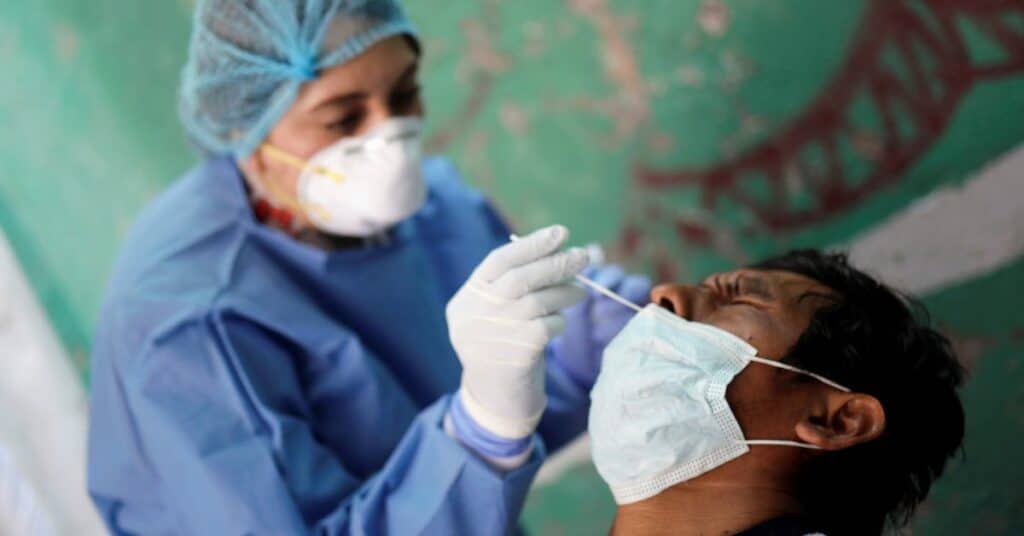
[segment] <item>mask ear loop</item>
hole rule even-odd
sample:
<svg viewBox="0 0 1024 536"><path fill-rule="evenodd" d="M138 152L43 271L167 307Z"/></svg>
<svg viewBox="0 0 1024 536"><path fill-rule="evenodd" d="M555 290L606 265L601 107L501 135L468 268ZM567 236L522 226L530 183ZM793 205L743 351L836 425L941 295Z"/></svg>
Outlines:
<svg viewBox="0 0 1024 536"><path fill-rule="evenodd" d="M308 170L326 177L338 183L344 181L344 176L322 166L313 166L301 159L269 143L264 143L259 147L272 159L292 167L302 172ZM275 191L291 209L311 214L321 221L327 221L331 219L328 211L320 204L288 199L289 195L283 194L278 186L268 186L274 182L270 181L266 186Z"/></svg>
<svg viewBox="0 0 1024 536"><path fill-rule="evenodd" d="M308 170L326 177L341 184L346 178L341 174L325 167L312 165L305 161L275 146L265 142L261 147L267 155L276 160L299 170L304 171Z"/></svg>
<svg viewBox="0 0 1024 536"><path fill-rule="evenodd" d="M755 356L749 356L748 360L777 368L783 369L811 377L831 387L847 393L851 392L851 390L820 375L783 363ZM756 446L783 446L803 448L813 450L825 450L818 446L811 444L788 440L773 440L765 439L763 440L750 440L736 441L739 443Z"/></svg>
<svg viewBox="0 0 1024 536"><path fill-rule="evenodd" d="M813 450L824 450L823 448L813 444L787 440L745 440L736 442L739 443L755 446L783 446L803 448Z"/></svg>
<svg viewBox="0 0 1024 536"><path fill-rule="evenodd" d="M811 377L823 383L846 393L852 392L851 390L839 384L820 375L783 363L755 356L746 357L751 361L778 368L783 369Z"/></svg>

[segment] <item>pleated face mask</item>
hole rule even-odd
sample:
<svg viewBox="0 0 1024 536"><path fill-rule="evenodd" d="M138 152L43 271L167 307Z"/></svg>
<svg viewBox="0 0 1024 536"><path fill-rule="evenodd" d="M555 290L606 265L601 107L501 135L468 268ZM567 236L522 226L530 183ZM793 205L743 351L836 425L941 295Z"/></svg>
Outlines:
<svg viewBox="0 0 1024 536"><path fill-rule="evenodd" d="M748 452L750 445L775 445L806 448L819 448L813 445L787 440L750 440L745 437L726 399L727 386L748 364L757 363L806 375L844 392L848 389L819 375L779 362L759 357L755 348L731 333L709 325L685 320L652 303L639 312L605 350L601 372L592 391L589 424L594 462L599 473L609 486L617 503L626 504L647 499L676 484L692 479Z"/></svg>

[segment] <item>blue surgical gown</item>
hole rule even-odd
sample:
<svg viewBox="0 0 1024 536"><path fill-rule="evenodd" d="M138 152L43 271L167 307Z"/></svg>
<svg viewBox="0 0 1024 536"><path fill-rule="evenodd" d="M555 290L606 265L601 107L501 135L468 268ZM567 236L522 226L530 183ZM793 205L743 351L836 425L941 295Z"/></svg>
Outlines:
<svg viewBox="0 0 1024 536"><path fill-rule="evenodd" d="M507 241L508 231L483 196L463 183L450 162L435 157L423 163L430 195L419 213L396 227L388 244L327 252L302 244L254 220L240 174L231 159L212 159L177 181L143 212L118 260L100 316L93 354L88 490L110 530L116 534L502 534L514 526L532 479L547 451L558 448L585 429L588 395L554 366L547 373L549 408L539 430L532 459L509 474L497 472L446 434L441 425L451 395L459 386L460 366L448 339L443 307L489 250Z"/></svg>

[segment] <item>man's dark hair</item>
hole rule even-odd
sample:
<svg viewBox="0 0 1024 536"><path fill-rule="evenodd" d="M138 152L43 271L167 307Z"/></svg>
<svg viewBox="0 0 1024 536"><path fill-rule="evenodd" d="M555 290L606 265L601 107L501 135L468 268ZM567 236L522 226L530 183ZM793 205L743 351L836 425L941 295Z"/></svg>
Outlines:
<svg viewBox="0 0 1024 536"><path fill-rule="evenodd" d="M792 272L808 277L832 289L837 295L814 314L809 326L788 354L784 361L820 374L854 390L877 397L885 412L886 426L879 438L854 447L818 456L806 469L802 482L808 513L827 525L830 534L881 534L887 520L894 528L907 525L917 505L924 500L935 480L941 475L949 458L960 452L966 419L957 391L965 374L947 338L931 328L928 314L922 305L851 266L846 255L824 253L814 250L798 250L758 263L753 268Z"/></svg>

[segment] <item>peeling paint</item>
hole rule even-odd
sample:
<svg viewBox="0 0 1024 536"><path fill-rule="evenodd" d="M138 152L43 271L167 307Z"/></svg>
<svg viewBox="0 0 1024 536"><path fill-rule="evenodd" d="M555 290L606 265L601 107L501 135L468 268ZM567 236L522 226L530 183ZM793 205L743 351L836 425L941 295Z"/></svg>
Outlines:
<svg viewBox="0 0 1024 536"><path fill-rule="evenodd" d="M500 106L499 116L504 127L515 136L523 137L529 134L529 118L523 108L517 105L510 103L506 103Z"/></svg>
<svg viewBox="0 0 1024 536"><path fill-rule="evenodd" d="M524 54L528 57L536 57L541 55L545 52L547 44L547 29L544 23L537 21L529 21L523 25L524 43L525 41Z"/></svg>
<svg viewBox="0 0 1024 536"><path fill-rule="evenodd" d="M727 33L731 20L731 13L729 9L722 0L705 0L700 7L697 18L700 26L704 32L713 37L721 37Z"/></svg>
<svg viewBox="0 0 1024 536"><path fill-rule="evenodd" d="M429 152L438 153L447 149L455 139L485 108L495 84L495 78L510 69L513 62L510 56L498 50L492 39L495 29L500 26L501 15L496 4L489 4L485 7L482 19L470 19L463 21L460 27L467 44L467 55L457 68L456 77L470 87L469 95L463 103L457 113L444 124L435 129L425 142L424 147Z"/></svg>
<svg viewBox="0 0 1024 536"><path fill-rule="evenodd" d="M706 77L703 71L694 66L682 66L677 69L676 74L677 79L682 85L697 88L702 87L706 81Z"/></svg>
<svg viewBox="0 0 1024 536"><path fill-rule="evenodd" d="M493 76L508 71L512 63L511 57L497 50L492 40L490 29L478 20L468 19L463 22L461 26L467 41L467 59L476 68Z"/></svg>
<svg viewBox="0 0 1024 536"><path fill-rule="evenodd" d="M65 63L73 61L77 54L79 46L79 39L74 29L65 25L55 25L53 29L55 45L55 49L60 60Z"/></svg>
<svg viewBox="0 0 1024 536"><path fill-rule="evenodd" d="M613 13L606 0L568 0L569 7L592 23L597 30L600 38L605 78L617 89L617 93L599 107L612 117L616 126L615 138L620 141L636 133L640 126L650 117L650 107L648 85L641 74L633 48L629 40L629 24L627 20Z"/></svg>

